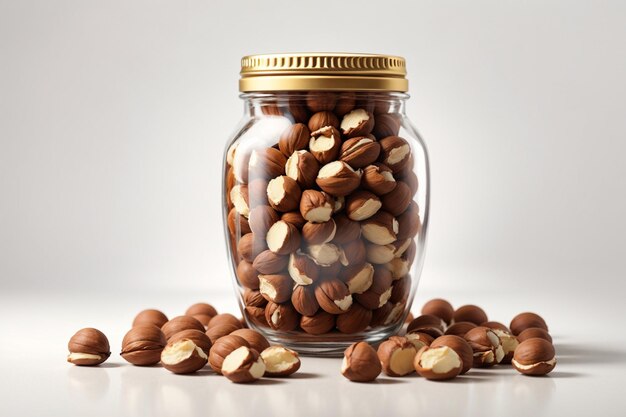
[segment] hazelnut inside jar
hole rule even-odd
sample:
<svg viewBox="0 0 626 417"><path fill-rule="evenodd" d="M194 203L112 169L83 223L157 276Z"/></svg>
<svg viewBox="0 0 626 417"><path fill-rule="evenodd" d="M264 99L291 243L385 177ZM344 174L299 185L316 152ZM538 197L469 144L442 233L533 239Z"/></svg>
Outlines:
<svg viewBox="0 0 626 417"><path fill-rule="evenodd" d="M397 332L409 312L423 264L429 205L428 155L423 141L405 114L408 87L404 58L382 55L325 53L248 55L242 59L240 89L244 103L243 127L228 141L224 157L223 190L224 231L239 303L248 326L260 332L270 340L302 353L337 356L355 341L378 342ZM259 291L253 305L248 305L250 291Z"/></svg>

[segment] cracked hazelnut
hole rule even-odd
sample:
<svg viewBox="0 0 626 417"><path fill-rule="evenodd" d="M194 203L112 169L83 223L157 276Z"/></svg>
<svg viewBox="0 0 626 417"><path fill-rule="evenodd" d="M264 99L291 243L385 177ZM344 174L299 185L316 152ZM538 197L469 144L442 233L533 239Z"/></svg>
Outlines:
<svg viewBox="0 0 626 417"><path fill-rule="evenodd" d="M260 291L256 290L245 289L243 296L245 305L248 306L259 307L263 307L267 304L267 300L260 294Z"/></svg>
<svg viewBox="0 0 626 417"><path fill-rule="evenodd" d="M493 322L486 322L481 324L482 327L487 327L493 330L500 339L504 353L504 357L500 363L510 364L513 357L514 352L519 343L517 337L513 335L509 329L505 325L501 323L491 321Z"/></svg>
<svg viewBox="0 0 626 417"><path fill-rule="evenodd" d="M328 194L313 190L306 190L302 193L302 197L300 203L300 212L303 218L308 221L321 223L330 220L333 210L333 200Z"/></svg>
<svg viewBox="0 0 626 417"><path fill-rule="evenodd" d="M438 317L442 320L447 324L450 324L452 321L454 313L454 309L452 305L446 300L442 299L432 299L425 303L422 308L421 313L425 315L432 315Z"/></svg>
<svg viewBox="0 0 626 417"><path fill-rule="evenodd" d="M234 383L247 383L255 381L261 378L265 372L265 363L256 350L245 346L241 346L229 354L225 357L222 366L222 374Z"/></svg>
<svg viewBox="0 0 626 417"><path fill-rule="evenodd" d="M292 304L296 311L304 316L313 316L319 309L319 304L315 297L314 287L307 285L296 285L293 289L291 299Z"/></svg>
<svg viewBox="0 0 626 417"><path fill-rule="evenodd" d="M275 274L280 272L286 270L288 265L289 257L285 255L279 255L269 250L265 250L256 256L252 264L253 268L260 274Z"/></svg>
<svg viewBox="0 0 626 417"><path fill-rule="evenodd" d="M268 324L265 318L265 308L266 304L260 307L256 306L249 306L245 307L246 316L249 320L249 321L257 326L264 327L268 327Z"/></svg>
<svg viewBox="0 0 626 417"><path fill-rule="evenodd" d="M398 229L397 240L403 240L413 238L418 234L421 228L421 221L419 213L419 208L417 204L412 201L407 209L401 214L397 217L398 225Z"/></svg>
<svg viewBox="0 0 626 417"><path fill-rule="evenodd" d="M336 231L336 225L332 217L329 221L321 223L306 222L302 229L302 237L307 244L311 245L327 243L334 239Z"/></svg>
<svg viewBox="0 0 626 417"><path fill-rule="evenodd" d="M364 168L361 179L361 186L365 189L370 191L377 195L382 196L387 194L394 190L397 185L396 180L395 180L391 169L385 165L380 163L369 165Z"/></svg>
<svg viewBox="0 0 626 417"><path fill-rule="evenodd" d="M340 196L345 196L351 193L359 186L360 180L360 174L343 161L333 161L325 165L319 170L316 182L319 187L324 191L335 197Z"/></svg>
<svg viewBox="0 0 626 417"><path fill-rule="evenodd" d="M293 212L283 213L280 219L281 220L285 221L285 222L293 224L296 228L300 229L305 225L306 221L299 211L291 211Z"/></svg>
<svg viewBox="0 0 626 417"><path fill-rule="evenodd" d="M238 245L238 253L245 261L249 262L253 262L256 257L262 252L268 248L264 239L258 237L260 236L253 233L248 233L240 238Z"/></svg>
<svg viewBox="0 0 626 417"><path fill-rule="evenodd" d="M360 224L357 222L349 219L346 215L342 213L337 213L333 218L336 228L335 234L333 239L333 243L340 244L346 244L354 241L359 239L361 233Z"/></svg>
<svg viewBox="0 0 626 417"><path fill-rule="evenodd" d="M295 179L283 175L270 180L267 187L267 196L270 206L276 210L282 212L288 212L299 207L301 196L301 190Z"/></svg>
<svg viewBox="0 0 626 417"><path fill-rule="evenodd" d="M376 114L375 124L372 133L378 138L382 138L390 136L396 136L398 135L401 123L400 116L396 114L389 113Z"/></svg>
<svg viewBox="0 0 626 417"><path fill-rule="evenodd" d="M249 343L242 337L234 335L226 335L216 340L210 350L208 361L211 368L217 373L221 374L224 360L230 353L243 346L250 347Z"/></svg>
<svg viewBox="0 0 626 417"><path fill-rule="evenodd" d="M345 351L341 369L342 375L351 381L356 382L367 382L374 381L381 372L382 368L377 353L372 346L365 342L357 342L348 347Z"/></svg>
<svg viewBox="0 0 626 417"><path fill-rule="evenodd" d="M306 255L299 252L291 254L289 258L288 269L289 274L295 283L303 286L309 285L318 280L320 272L318 266L313 259Z"/></svg>
<svg viewBox="0 0 626 417"><path fill-rule="evenodd" d="M316 298L321 308L325 311L332 314L341 314L347 311L352 304L353 300L347 286L343 282L338 279L329 279L319 283L315 291Z"/></svg>
<svg viewBox="0 0 626 417"><path fill-rule="evenodd" d="M308 127L310 132L314 132L325 127L330 127L339 128L339 121L337 117L334 113L327 111L322 111L316 113L312 115L308 122Z"/></svg>
<svg viewBox="0 0 626 417"><path fill-rule="evenodd" d="M331 126L327 126L312 132L309 144L309 150L319 163L323 165L335 160L338 156L341 145L341 136L338 130Z"/></svg>
<svg viewBox="0 0 626 417"><path fill-rule="evenodd" d="M300 322L300 328L304 331L309 334L318 335L324 334L330 332L335 326L335 315L326 312L320 309L318 312L311 316L302 316Z"/></svg>
<svg viewBox="0 0 626 417"><path fill-rule="evenodd" d="M293 282L289 275L277 274L272 275L259 275L259 279L260 283L259 290L263 297L270 301L277 303L283 303L291 298Z"/></svg>
<svg viewBox="0 0 626 417"><path fill-rule="evenodd" d="M391 169L394 174L400 172L408 165L411 153L411 148L407 141L398 136L389 136L380 140L379 142L381 146L381 162Z"/></svg>
<svg viewBox="0 0 626 417"><path fill-rule="evenodd" d="M472 348L474 353L473 367L490 367L501 362L504 357L504 353L500 339L494 331L486 327L480 327L480 326L470 330L465 334L464 338Z"/></svg>
<svg viewBox="0 0 626 417"><path fill-rule="evenodd" d="M229 195L235 209L238 214L247 218L249 216L250 208L249 203L248 186L240 184L241 185L235 185L230 191Z"/></svg>
<svg viewBox="0 0 626 417"><path fill-rule="evenodd" d="M181 331L189 329L193 329L198 330L204 332L205 330L204 325L194 318L190 316L179 316L170 320L162 326L161 330L162 330L167 340L175 334Z"/></svg>
<svg viewBox="0 0 626 417"><path fill-rule="evenodd" d="M355 294L355 298L358 303L371 310L377 309L383 306L390 299L392 288L392 280L391 273L386 269L382 267L374 267L374 271L371 285L366 291L360 294Z"/></svg>
<svg viewBox="0 0 626 417"><path fill-rule="evenodd" d="M418 374L423 377L430 380L446 380L454 378L459 375L462 369L463 363L457 352L451 348L446 346L432 347L423 347L416 355L414 361L414 367Z"/></svg>
<svg viewBox="0 0 626 417"><path fill-rule="evenodd" d="M403 257L403 256L407 251L413 242L414 243L412 239L399 239L391 245L395 246L394 247L394 251L393 254L395 258Z"/></svg>
<svg viewBox="0 0 626 417"><path fill-rule="evenodd" d="M399 258L395 258L385 265L386 267L391 273L394 280L399 280L406 276L409 272L410 264L407 259Z"/></svg>
<svg viewBox="0 0 626 417"><path fill-rule="evenodd" d="M362 221L371 217L377 213L382 206L381 200L374 194L368 191L356 191L348 196L346 199L346 213L349 219L356 221Z"/></svg>
<svg viewBox="0 0 626 417"><path fill-rule="evenodd" d="M267 377L286 377L296 372L300 368L301 362L298 353L282 346L273 346L267 348L261 352L261 356L266 366L265 375Z"/></svg>
<svg viewBox="0 0 626 417"><path fill-rule="evenodd" d="M374 270L373 266L367 262L363 264L347 268L341 273L342 279L346 284L351 294L362 294L370 288L373 282Z"/></svg>
<svg viewBox="0 0 626 417"><path fill-rule="evenodd" d="M556 365L556 360L555 351L553 345L545 339L537 338L532 338L521 342L515 351L512 361L513 367L519 372L526 375L537 376L545 375L552 371Z"/></svg>
<svg viewBox="0 0 626 417"><path fill-rule="evenodd" d="M281 175L284 175L284 169L286 162L286 157L278 150L274 148L265 148L261 149L255 149L251 154L249 162L249 177L256 177L266 179L274 178Z"/></svg>
<svg viewBox="0 0 626 417"><path fill-rule="evenodd" d="M364 109L360 108L351 111L344 116L341 122L340 127L344 135L349 138L360 136L365 136L371 133L373 128L374 128L375 122L373 114Z"/></svg>
<svg viewBox="0 0 626 417"><path fill-rule="evenodd" d="M207 354L191 340L187 339L183 339L167 344L161 353L160 360L164 368L176 374L186 374L195 372L203 368L207 362Z"/></svg>
<svg viewBox="0 0 626 417"><path fill-rule="evenodd" d="M301 317L290 303L279 304L269 301L265 309L265 317L269 325L273 330L288 331L294 330L297 327Z"/></svg>
<svg viewBox="0 0 626 417"><path fill-rule="evenodd" d="M426 346L430 346L434 339L432 336L425 333L417 332L418 331L405 334L405 336L414 346L417 352L423 347ZM471 355L471 348L470 353Z"/></svg>
<svg viewBox="0 0 626 417"><path fill-rule="evenodd" d="M238 214L234 206L229 212L227 219L227 223L229 231L233 236L244 235L251 232L247 218Z"/></svg>
<svg viewBox="0 0 626 417"><path fill-rule="evenodd" d="M394 216L398 216L404 212L412 201L412 194L410 189L407 184L402 181L396 181L396 187L390 192L381 197L382 209Z"/></svg>
<svg viewBox="0 0 626 417"><path fill-rule="evenodd" d="M110 354L110 346L107 337L99 330L92 328L83 328L74 334L69 340L68 345L69 354L66 361L79 366L93 366L101 364L109 358Z"/></svg>
<svg viewBox="0 0 626 417"><path fill-rule="evenodd" d="M534 313L530 312L521 313L514 317L509 326L514 335L518 335L524 330L528 328L542 328L547 331L548 327L544 319L540 316Z"/></svg>
<svg viewBox="0 0 626 417"><path fill-rule="evenodd" d="M477 326L476 324L469 322L458 322L448 326L444 334L447 335L454 335L464 337L467 332Z"/></svg>
<svg viewBox="0 0 626 417"><path fill-rule="evenodd" d="M306 104L309 110L313 112L326 111L332 111L335 107L338 101L338 97L336 93L319 91L312 91L308 93L306 100Z"/></svg>
<svg viewBox="0 0 626 417"><path fill-rule="evenodd" d="M367 244L366 247L366 251L367 261L374 264L386 264L392 261L394 258L395 247L391 244L387 245Z"/></svg>
<svg viewBox="0 0 626 417"><path fill-rule="evenodd" d="M289 126L280 136L278 143L279 150L287 157L288 157L297 151L305 149L308 145L310 137L310 131L306 125L302 123L296 123L296 124Z"/></svg>
<svg viewBox="0 0 626 417"><path fill-rule="evenodd" d="M438 337L443 335L444 331L445 323L438 317L431 315L420 315L408 324L407 332L419 331L418 332L426 333L434 337Z"/></svg>
<svg viewBox="0 0 626 417"><path fill-rule="evenodd" d="M518 335L517 339L520 343L528 339L535 338L541 338L551 343L553 342L551 335L549 334L547 330L540 328L527 328Z"/></svg>
<svg viewBox="0 0 626 417"><path fill-rule="evenodd" d="M380 145L373 139L366 137L355 137L344 141L340 149L339 159L348 164L353 168L356 169L365 167L373 163L377 160L380 153Z"/></svg>
<svg viewBox="0 0 626 417"><path fill-rule="evenodd" d="M309 245L308 249L308 253L317 265L324 266L330 266L334 264L339 260L341 255L341 251L336 245L329 243L324 243L326 244Z"/></svg>
<svg viewBox="0 0 626 417"><path fill-rule="evenodd" d="M250 229L256 236L265 237L271 226L279 220L279 215L273 208L268 205L260 205L255 207L250 211L248 220Z"/></svg>
<svg viewBox="0 0 626 417"><path fill-rule="evenodd" d="M342 248L342 254L340 259L343 265L348 266L360 265L367 261L366 247L362 240L358 239L343 245ZM359 231L360 233L360 226Z"/></svg>
<svg viewBox="0 0 626 417"><path fill-rule="evenodd" d="M258 331L251 329L247 329L239 329L232 332L231 335L238 336L242 338L248 342L249 346L259 352L261 352L266 349L270 347L269 341L260 333Z"/></svg>
<svg viewBox="0 0 626 417"><path fill-rule="evenodd" d="M382 307L372 310L373 314L370 324L371 327L376 327L384 325L391 323L392 320L390 320L391 314L393 308L393 304L387 301Z"/></svg>
<svg viewBox="0 0 626 417"><path fill-rule="evenodd" d="M464 321L471 322L477 325L488 321L488 317L482 308L474 305L465 305L458 308L455 312L453 316L454 322L462 322Z"/></svg>
<svg viewBox="0 0 626 417"><path fill-rule="evenodd" d="M336 326L339 331L346 334L351 334L358 333L364 330L368 327L372 317L372 311L364 307L357 303L353 303L346 312L337 316L336 322Z"/></svg>
<svg viewBox="0 0 626 417"><path fill-rule="evenodd" d="M204 351L206 355L208 355L212 346L212 343L210 339L205 333L205 332L193 329L189 329L173 334L167 342L172 344L181 340L186 339L193 341L195 345Z"/></svg>
<svg viewBox="0 0 626 417"><path fill-rule="evenodd" d="M406 338L401 336L393 336L379 345L377 353L379 359L381 363L383 372L389 376L396 377L408 375L416 370L413 364L415 356L417 352L414 345Z"/></svg>
<svg viewBox="0 0 626 417"><path fill-rule="evenodd" d="M363 237L372 243L379 245L387 245L397 241L398 225L397 220L389 213L385 211L378 211L376 214L361 223L361 228Z"/></svg>
<svg viewBox="0 0 626 417"><path fill-rule="evenodd" d="M122 350L120 354L127 362L137 366L146 366L153 365L159 362L161 353L167 342L163 333L158 327L148 324L134 327L125 334L122 343Z"/></svg>
<svg viewBox="0 0 626 417"><path fill-rule="evenodd" d="M132 324L133 328L135 326L150 324L154 325L160 328L169 320L166 315L160 311L155 309L147 309L138 313L135 317Z"/></svg>
<svg viewBox="0 0 626 417"><path fill-rule="evenodd" d="M463 365L460 374L464 374L470 370L473 364L473 351L471 347L465 339L459 336L451 335L444 335L433 340L430 345L433 348L442 346L446 346L454 350L458 354L462 361Z"/></svg>
<svg viewBox="0 0 626 417"><path fill-rule="evenodd" d="M238 149L241 147L237 146L237 150L234 154L233 162L232 166L233 170L233 174L236 180L240 183L248 183L249 169L250 151L247 149Z"/></svg>
<svg viewBox="0 0 626 417"><path fill-rule="evenodd" d="M287 255L297 250L300 245L301 236L299 230L292 224L280 220L272 225L267 234L266 239L269 250L280 255Z"/></svg>
<svg viewBox="0 0 626 417"><path fill-rule="evenodd" d="M320 168L319 163L311 153L305 150L300 150L293 153L288 159L285 167L286 175L296 181L303 189L312 188L315 184L316 179Z"/></svg>
<svg viewBox="0 0 626 417"><path fill-rule="evenodd" d="M253 264L247 261L241 260L237 266L236 274L239 281L241 285L245 287L256 291L259 287L259 282L258 278L259 272L254 268Z"/></svg>

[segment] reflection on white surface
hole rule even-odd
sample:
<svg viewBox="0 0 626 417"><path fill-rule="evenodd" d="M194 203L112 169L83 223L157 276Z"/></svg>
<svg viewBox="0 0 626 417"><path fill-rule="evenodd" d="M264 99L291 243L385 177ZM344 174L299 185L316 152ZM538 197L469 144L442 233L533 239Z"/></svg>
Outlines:
<svg viewBox="0 0 626 417"><path fill-rule="evenodd" d="M106 369L99 367L95 367L77 366L71 365L67 372L67 385L70 396L78 398L83 398L92 401L104 398L108 393L110 385L110 378Z"/></svg>

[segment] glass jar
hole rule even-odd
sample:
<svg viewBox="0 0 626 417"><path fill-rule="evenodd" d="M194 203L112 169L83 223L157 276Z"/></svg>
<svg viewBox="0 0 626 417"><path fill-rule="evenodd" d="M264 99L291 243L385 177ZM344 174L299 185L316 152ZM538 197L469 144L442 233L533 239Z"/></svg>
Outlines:
<svg viewBox="0 0 626 417"><path fill-rule="evenodd" d="M243 57L240 84L244 106L244 117L227 145L224 160L223 202L226 239L238 301L248 326L259 331L269 339L305 354L336 356L354 341L378 342L399 331L408 315L423 265L428 218L429 186L428 156L424 143L404 113L408 87L404 58L381 55L304 53L260 55Z"/></svg>

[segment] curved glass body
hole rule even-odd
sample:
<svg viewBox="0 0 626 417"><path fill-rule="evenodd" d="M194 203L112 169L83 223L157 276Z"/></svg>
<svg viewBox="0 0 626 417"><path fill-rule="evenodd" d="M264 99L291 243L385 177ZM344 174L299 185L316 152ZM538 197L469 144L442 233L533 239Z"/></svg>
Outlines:
<svg viewBox="0 0 626 417"><path fill-rule="evenodd" d="M379 342L398 331L408 314L423 266L428 218L429 194L429 168L426 147L404 112L407 94L358 92L316 92L243 93L245 113L239 127L227 145L224 158L223 207L226 240L237 298L248 326L261 332L270 340L306 354L337 355L355 341Z"/></svg>

